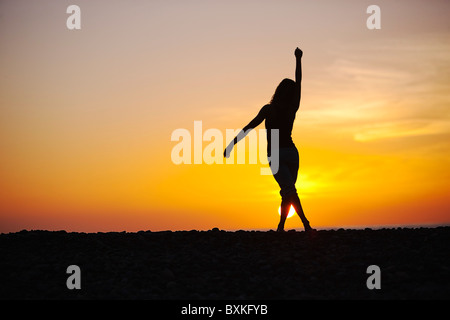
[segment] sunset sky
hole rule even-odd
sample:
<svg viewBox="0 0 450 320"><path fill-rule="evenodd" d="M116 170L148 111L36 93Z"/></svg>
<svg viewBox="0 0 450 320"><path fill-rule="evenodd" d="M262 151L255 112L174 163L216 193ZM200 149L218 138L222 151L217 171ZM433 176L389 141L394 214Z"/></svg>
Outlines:
<svg viewBox="0 0 450 320"><path fill-rule="evenodd" d="M293 139L299 150L300 166L297 188L306 214L314 228L328 228L403 225L450 224L450 13L450 0L343 1L260 0L194 1L21 0L3 0L0 6L0 232L14 232L24 229L66 230L71 231L206 230L215 227L226 230L276 228L280 201L279 188L272 176L259 174L264 164L174 164L170 155L177 142L170 139L175 129L186 128L194 136L194 121L202 121L203 130L219 129L226 147L225 130L243 128L269 100L282 78L294 78L295 64L294 50L297 46L304 50L302 100L293 131ZM66 8L73 3L81 8L81 30L68 30ZM373 3L381 8L381 30L368 30L366 8ZM287 219L286 229L303 229L299 217Z"/></svg>

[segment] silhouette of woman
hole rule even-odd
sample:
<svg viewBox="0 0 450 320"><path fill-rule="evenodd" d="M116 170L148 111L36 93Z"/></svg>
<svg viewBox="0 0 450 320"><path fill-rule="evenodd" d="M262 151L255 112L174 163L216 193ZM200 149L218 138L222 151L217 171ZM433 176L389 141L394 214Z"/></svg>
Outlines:
<svg viewBox="0 0 450 320"><path fill-rule="evenodd" d="M283 232L286 219L291 205L293 206L300 218L306 231L313 231L308 220L305 216L295 185L299 167L299 154L291 136L295 116L300 104L301 90L302 70L301 61L303 53L298 47L294 52L296 59L295 83L292 79L283 79L276 89L274 94L269 104L263 106L255 118L249 122L230 143L224 151L224 157L228 158L235 144L245 137L247 133L256 127L265 120L265 124L267 131L267 135L268 157L270 166L275 179L280 186L281 204L280 220L277 230L279 232ZM279 165L277 169L272 165L270 159L272 147L271 144L271 129L278 129L279 143Z"/></svg>

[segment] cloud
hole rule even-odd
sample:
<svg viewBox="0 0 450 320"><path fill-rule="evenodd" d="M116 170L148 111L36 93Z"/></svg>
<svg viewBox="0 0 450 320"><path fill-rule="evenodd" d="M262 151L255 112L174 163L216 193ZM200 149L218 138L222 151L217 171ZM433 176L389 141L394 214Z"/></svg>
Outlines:
<svg viewBox="0 0 450 320"><path fill-rule="evenodd" d="M450 133L450 93L448 89L450 85L450 47L447 34L435 34L433 35L415 35L400 39L389 38L380 40L374 44L366 42L356 43L336 48L335 58L326 71L326 75L317 76L312 85L313 94L321 92L314 97L316 104L304 112L304 117L316 127L323 127L326 131L333 127L333 132L347 132L357 141L362 142L382 139Z"/></svg>
<svg viewBox="0 0 450 320"><path fill-rule="evenodd" d="M404 121L377 123L370 125L363 126L358 132L354 134L354 139L361 142L389 138L394 138L412 136L419 136L437 134L450 133L450 120L443 121L435 120L431 121L423 120L404 120Z"/></svg>

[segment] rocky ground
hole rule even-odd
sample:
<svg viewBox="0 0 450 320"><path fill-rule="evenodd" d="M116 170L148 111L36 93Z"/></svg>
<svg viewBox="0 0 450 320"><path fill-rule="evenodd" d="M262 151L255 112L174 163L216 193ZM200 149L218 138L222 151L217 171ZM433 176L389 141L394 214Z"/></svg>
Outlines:
<svg viewBox="0 0 450 320"><path fill-rule="evenodd" d="M116 232L104 233L68 233L64 231L24 231L0 235L0 299L290 299L450 299L450 227L412 228L317 231L313 236L302 232L288 232L280 234L274 232L246 231L227 232L216 229L205 231L154 232L142 231L135 233ZM81 290L69 290L65 284L69 276L66 268L72 264L80 267ZM379 266L381 273L380 281L381 289L368 290L366 283L369 276L366 269L371 265Z"/></svg>

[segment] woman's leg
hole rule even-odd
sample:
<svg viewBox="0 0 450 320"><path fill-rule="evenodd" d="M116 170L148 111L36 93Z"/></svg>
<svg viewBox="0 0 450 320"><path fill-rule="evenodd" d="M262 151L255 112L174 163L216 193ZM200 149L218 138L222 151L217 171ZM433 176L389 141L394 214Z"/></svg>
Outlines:
<svg viewBox="0 0 450 320"><path fill-rule="evenodd" d="M290 204L292 204L296 212L300 218L303 224L306 232L312 230L308 221L305 215L296 189L290 196ZM289 159L288 166L290 173L295 185L297 179L299 167L299 156L297 148L291 150L291 156Z"/></svg>
<svg viewBox="0 0 450 320"><path fill-rule="evenodd" d="M295 183L297 179L297 175L299 167L299 158L297 148L291 148L289 149L280 149L280 158L278 172L274 176L281 189L280 194L282 198L280 213L280 221L278 225L277 231L283 231L285 223L291 204L293 205L303 224L306 231L313 230L310 226L309 222L305 216L302 206L295 187Z"/></svg>
<svg viewBox="0 0 450 320"><path fill-rule="evenodd" d="M287 166L284 164L280 164L278 171L274 176L280 187L280 194L282 198L280 212L280 221L278 225L277 231L281 232L284 231L284 227L285 223L290 207L291 203L290 195L296 192L295 188L294 181Z"/></svg>
<svg viewBox="0 0 450 320"><path fill-rule="evenodd" d="M298 195L299 194L295 194L291 196L291 203L293 206L296 212L300 218L304 226L305 230L305 231L309 231L313 229L310 226L310 224L305 215L299 198Z"/></svg>
<svg viewBox="0 0 450 320"><path fill-rule="evenodd" d="M280 210L280 221L278 225L277 232L283 232L285 223L290 207L291 204L289 200L287 199L282 199Z"/></svg>

